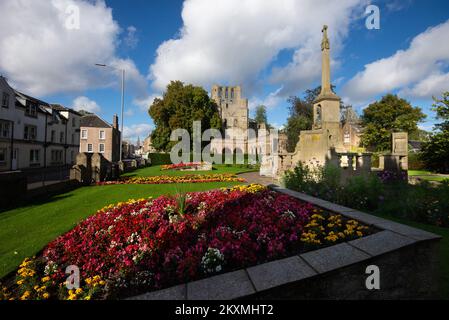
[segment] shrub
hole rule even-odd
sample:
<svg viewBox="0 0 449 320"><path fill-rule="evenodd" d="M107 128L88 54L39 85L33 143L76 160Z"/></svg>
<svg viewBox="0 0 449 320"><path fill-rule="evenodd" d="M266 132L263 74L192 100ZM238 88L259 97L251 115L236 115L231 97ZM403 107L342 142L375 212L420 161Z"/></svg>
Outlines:
<svg viewBox="0 0 449 320"><path fill-rule="evenodd" d="M153 166L160 165L167 165L171 164L170 154L168 153L149 153L149 155L148 156L151 161L151 165Z"/></svg>
<svg viewBox="0 0 449 320"><path fill-rule="evenodd" d="M411 170L424 170L426 169L426 165L422 158L422 157L421 153L415 153L411 152L408 156L408 169Z"/></svg>
<svg viewBox="0 0 449 320"><path fill-rule="evenodd" d="M343 184L340 178L341 169L329 167L312 169L300 163L291 171L286 173L284 177L284 183L287 188L305 193L356 209L395 216L421 222L445 227L449 227L449 179L436 186L424 181L416 185L410 185L403 178L403 173L397 174L390 172L382 172L374 174L350 177Z"/></svg>

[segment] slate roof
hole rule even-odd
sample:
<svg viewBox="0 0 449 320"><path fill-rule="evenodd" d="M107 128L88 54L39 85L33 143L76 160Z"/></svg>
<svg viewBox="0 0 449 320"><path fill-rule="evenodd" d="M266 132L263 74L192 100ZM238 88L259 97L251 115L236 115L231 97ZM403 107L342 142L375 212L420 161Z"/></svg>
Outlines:
<svg viewBox="0 0 449 320"><path fill-rule="evenodd" d="M81 127L86 127L105 128L112 128L112 125L108 123L95 114L90 114L92 115L87 115L82 117L81 120Z"/></svg>
<svg viewBox="0 0 449 320"><path fill-rule="evenodd" d="M67 111L71 113L76 114L80 116L82 115L78 112L74 110L63 106L59 104L51 104L51 108L57 111Z"/></svg>

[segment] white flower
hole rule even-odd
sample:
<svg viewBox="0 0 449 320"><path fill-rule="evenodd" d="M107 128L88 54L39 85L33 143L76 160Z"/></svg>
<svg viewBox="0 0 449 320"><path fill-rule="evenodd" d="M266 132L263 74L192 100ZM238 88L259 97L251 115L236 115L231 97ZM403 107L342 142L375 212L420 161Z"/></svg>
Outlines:
<svg viewBox="0 0 449 320"><path fill-rule="evenodd" d="M209 274L219 272L223 269L222 265L224 264L224 259L225 261L224 255L218 249L214 248L208 248L208 249L204 256L202 257L201 266L204 272Z"/></svg>

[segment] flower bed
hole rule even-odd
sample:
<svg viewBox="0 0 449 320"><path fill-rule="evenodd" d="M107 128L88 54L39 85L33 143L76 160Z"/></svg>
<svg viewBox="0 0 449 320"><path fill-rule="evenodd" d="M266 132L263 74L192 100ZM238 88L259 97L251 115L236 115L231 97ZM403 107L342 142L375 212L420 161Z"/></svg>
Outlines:
<svg viewBox="0 0 449 320"><path fill-rule="evenodd" d="M206 163L198 162L183 163L182 162L178 164L173 164L165 165L161 166L161 170L172 170L191 169L198 169L198 167L200 167Z"/></svg>
<svg viewBox="0 0 449 320"><path fill-rule="evenodd" d="M128 177L122 178L116 181L99 182L95 185L103 186L106 185L129 184L162 184L185 183L199 183L222 182L245 182L245 179L239 178L234 174L210 174L206 175L198 174L189 174L191 175L175 176L171 176L163 175L159 176L139 177Z"/></svg>
<svg viewBox="0 0 449 320"><path fill-rule="evenodd" d="M132 200L99 210L95 215L82 222L71 231L50 243L40 258L25 261L19 270L14 284L4 289L2 298L40 299L54 298L65 299L98 299L130 296L139 293L163 288L205 277L219 272L235 270L340 242L362 237L372 232L369 228L339 215L323 211L308 203L302 202L290 196L270 191L260 185L251 185L218 190L180 195L174 197L162 196L156 199ZM69 264L80 267L81 289L68 291L63 284L67 276L64 271Z"/></svg>

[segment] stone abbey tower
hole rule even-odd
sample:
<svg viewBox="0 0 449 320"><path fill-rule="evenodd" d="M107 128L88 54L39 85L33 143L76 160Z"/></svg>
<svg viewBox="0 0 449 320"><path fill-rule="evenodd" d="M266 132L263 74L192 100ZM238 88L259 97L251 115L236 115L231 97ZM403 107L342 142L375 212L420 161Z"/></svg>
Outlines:
<svg viewBox="0 0 449 320"><path fill-rule="evenodd" d="M223 129L239 129L244 130L248 129L249 124L248 105L248 99L242 98L240 86L221 86L215 85L212 87L211 98L218 104L220 116L223 122Z"/></svg>

